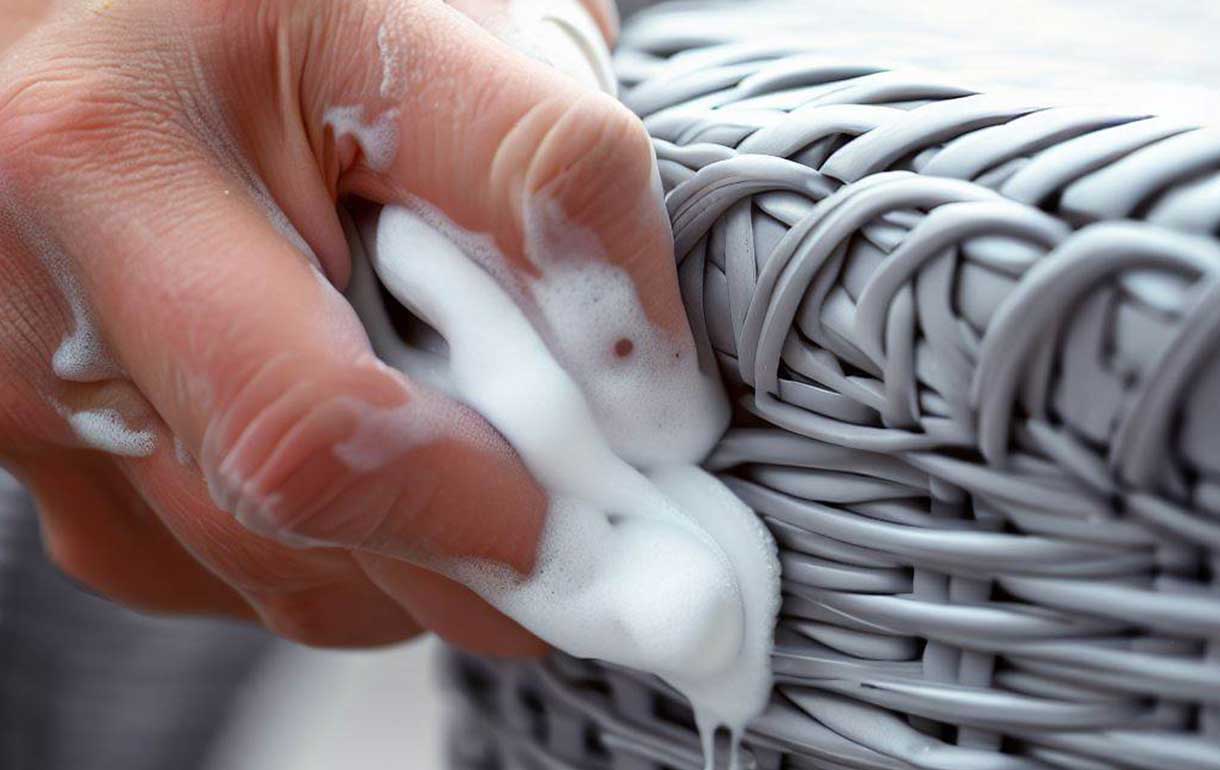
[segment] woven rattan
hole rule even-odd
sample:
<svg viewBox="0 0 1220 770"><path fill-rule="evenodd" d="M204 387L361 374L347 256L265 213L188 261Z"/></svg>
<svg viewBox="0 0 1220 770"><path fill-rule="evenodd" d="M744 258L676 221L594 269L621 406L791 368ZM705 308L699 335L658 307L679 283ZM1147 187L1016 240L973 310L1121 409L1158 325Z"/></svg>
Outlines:
<svg viewBox="0 0 1220 770"><path fill-rule="evenodd" d="M697 334L714 353L738 406L734 426L707 463L763 518L781 544L785 594L774 659L777 686L770 710L752 726L747 754L758 768L993 770L1140 768L1156 770L1220 767L1220 130L1103 108L1055 107L820 55L814 49L675 34L662 12L627 30L620 62L627 100L653 134L674 229L683 292ZM455 654L448 664L465 713L453 740L458 768L699 768L701 755L686 706L652 678L560 656L536 665L493 663Z"/></svg>

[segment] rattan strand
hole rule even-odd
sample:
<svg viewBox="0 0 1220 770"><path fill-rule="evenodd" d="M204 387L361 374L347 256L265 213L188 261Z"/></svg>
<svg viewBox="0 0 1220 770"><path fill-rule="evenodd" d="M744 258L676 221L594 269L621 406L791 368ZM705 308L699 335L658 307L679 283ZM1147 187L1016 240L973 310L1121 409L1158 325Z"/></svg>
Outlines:
<svg viewBox="0 0 1220 770"><path fill-rule="evenodd" d="M646 21L628 32L620 61L627 103L642 116L655 141L674 229L684 295L698 336L713 351L738 399L737 423L707 463L770 525L783 550L785 600L774 659L777 687L772 707L749 733L749 755L759 768L1022 770L1037 768L1220 769L1220 356L1220 131L1159 117L1032 103L788 48L685 37ZM457 655L450 670L468 713L455 763L469 768L699 768L700 752L683 705L654 680L561 656L537 666L495 664Z"/></svg>

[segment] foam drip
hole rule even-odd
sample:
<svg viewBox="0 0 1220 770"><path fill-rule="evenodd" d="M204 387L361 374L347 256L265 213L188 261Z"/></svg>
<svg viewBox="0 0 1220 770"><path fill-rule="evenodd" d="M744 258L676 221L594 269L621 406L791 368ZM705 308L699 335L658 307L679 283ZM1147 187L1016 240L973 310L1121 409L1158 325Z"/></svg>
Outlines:
<svg viewBox="0 0 1220 770"><path fill-rule="evenodd" d="M397 109L386 110L371 122L365 120L365 108L361 106L336 106L325 111L323 118L324 125L332 129L336 141L344 137L350 136L360 148L370 169L382 172L390 167L397 153L398 132L397 121L399 114Z"/></svg>
<svg viewBox="0 0 1220 770"><path fill-rule="evenodd" d="M90 448L121 456L139 458L150 457L155 450L156 444L155 435L150 431L135 430L129 427L119 412L113 409L100 409L73 413L66 416L70 426L79 439Z"/></svg>
<svg viewBox="0 0 1220 770"><path fill-rule="evenodd" d="M173 436L173 446L175 458L178 463L185 467L192 468L196 467L195 461L185 443L178 435Z"/></svg>
<svg viewBox="0 0 1220 770"><path fill-rule="evenodd" d="M72 330L64 336L52 357L52 370L58 378L69 382L88 383L102 382L123 376L123 371L111 354L98 328L95 317L69 258L52 238L23 211L12 209L6 184L0 178L0 224L7 222L15 226L22 238L45 268L68 305L72 318Z"/></svg>
<svg viewBox="0 0 1220 770"><path fill-rule="evenodd" d="M52 368L57 377L65 381L85 383L100 382L121 377L123 372L113 361L104 342L98 333L90 314L82 301L68 292L69 300L73 311L74 325L73 331L64 338L52 357Z"/></svg>
<svg viewBox="0 0 1220 770"><path fill-rule="evenodd" d="M403 63L397 46L394 41L389 27L384 23L379 26L377 33L377 45L382 67L382 77L379 89L380 96L384 99L392 99L400 97L401 85L403 78Z"/></svg>
<svg viewBox="0 0 1220 770"><path fill-rule="evenodd" d="M51 368L56 377L67 382L90 384L123 378L126 374L112 355L100 331L86 294L77 277L70 259L52 237L25 211L17 207L5 179L0 176L0 224L14 227L45 269L68 305L72 319L72 329L63 338L51 358ZM49 403L66 421L77 438L87 447L126 457L149 457L156 449L156 435L151 431L134 430L128 426L121 413L114 409L85 410L74 413L52 397Z"/></svg>
<svg viewBox="0 0 1220 770"><path fill-rule="evenodd" d="M492 276L503 260L485 238L460 232L438 212L391 207L364 223L363 238L373 268L391 294L440 333L448 343L447 357L430 351L424 376L446 383L447 390L482 414L513 446L552 498L534 573L524 577L501 565L472 560L431 565L464 583L550 644L579 657L595 658L658 674L692 701L703 736L709 768L713 766L712 737L722 725L736 738L766 705L771 685L769 662L779 591L779 570L773 542L754 514L718 481L695 466L723 431L727 410L717 383L699 372L693 352L649 324L626 274L597 260L549 260L532 249L543 278L531 288L532 314ZM375 280L357 250L351 296L380 354L411 374L418 354L395 340L376 290ZM631 339L632 355L616 361L614 340ZM472 255L458 243L482 251Z"/></svg>

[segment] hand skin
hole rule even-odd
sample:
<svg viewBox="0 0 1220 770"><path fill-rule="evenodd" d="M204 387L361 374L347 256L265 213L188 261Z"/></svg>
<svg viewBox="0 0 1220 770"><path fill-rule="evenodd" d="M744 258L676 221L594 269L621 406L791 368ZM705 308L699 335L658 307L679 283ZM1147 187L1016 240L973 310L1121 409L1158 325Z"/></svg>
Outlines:
<svg viewBox="0 0 1220 770"><path fill-rule="evenodd" d="M0 59L0 398L0 458L36 495L49 554L66 573L122 603L148 611L217 614L256 619L285 637L318 646L365 646L395 642L429 629L470 650L503 655L537 654L544 645L468 590L418 565L453 556L480 556L531 571L548 501L511 448L481 417L377 364L355 315L340 294L351 265L335 203L346 194L386 203L417 195L468 229L490 234L528 282L523 222L531 195L543 193L603 243L607 258L631 274L652 320L692 346L678 298L670 231L657 195L648 137L639 122L615 101L514 50L489 30L505 15L502 0L92 0L70 3L21 38ZM421 413L444 429L373 469L354 470L335 453L370 412ZM123 457L87 448L64 416L102 408L116 409L131 427L156 433L156 449L149 457ZM78 324L66 287L75 286L117 368L63 378L52 369L52 356ZM400 139L392 162L376 169L356 141L325 126L326 110L359 105L367 116L389 115ZM384 94L379 35L397 51L399 91ZM612 9L603 0L585 2L608 38L615 33ZM259 534L238 523L237 510L261 514ZM175 436L194 461L176 460ZM327 547L292 547L304 538Z"/></svg>
<svg viewBox="0 0 1220 770"><path fill-rule="evenodd" d="M0 15L4 20L0 25L0 55L18 40L18 39L48 16L53 9L53 0L0 0Z"/></svg>

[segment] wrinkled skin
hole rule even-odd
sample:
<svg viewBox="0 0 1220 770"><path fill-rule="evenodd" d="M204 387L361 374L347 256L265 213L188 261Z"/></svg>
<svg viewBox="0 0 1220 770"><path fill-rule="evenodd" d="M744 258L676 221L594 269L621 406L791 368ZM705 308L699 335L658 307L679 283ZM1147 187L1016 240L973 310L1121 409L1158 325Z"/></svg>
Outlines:
<svg viewBox="0 0 1220 770"><path fill-rule="evenodd" d="M384 203L417 196L440 208L465 229L488 233L528 280L522 217L532 195L543 192L604 245L604 256L629 272L653 321L689 341L679 307L668 225L655 191L648 138L639 122L614 100L519 52L498 36L506 0L99 0L63 3L54 15L30 0L0 0L7 49L0 60L0 401L0 460L27 484L38 501L48 550L63 571L118 602L155 612L218 614L254 619L286 637L317 646L361 646L395 642L428 628L471 650L500 654L536 654L542 644L466 589L418 565L457 555L494 559L530 571L548 501L513 451L479 416L376 363L366 337L342 294L351 264L335 202L350 194ZM423 413L434 430L375 468L353 468L335 452L367 415ZM116 409L130 427L156 434L151 457L123 457L88 448L65 416L102 408ZM53 354L79 325L66 287L75 287L114 365L64 379L51 368ZM392 163L375 169L357 141L327 128L326 111L335 106L361 106L369 120L385 115L399 137ZM616 21L608 1L585 0L604 35L613 38ZM259 513L256 533L232 513L253 508ZM397 68L387 90L383 57L389 48Z"/></svg>

